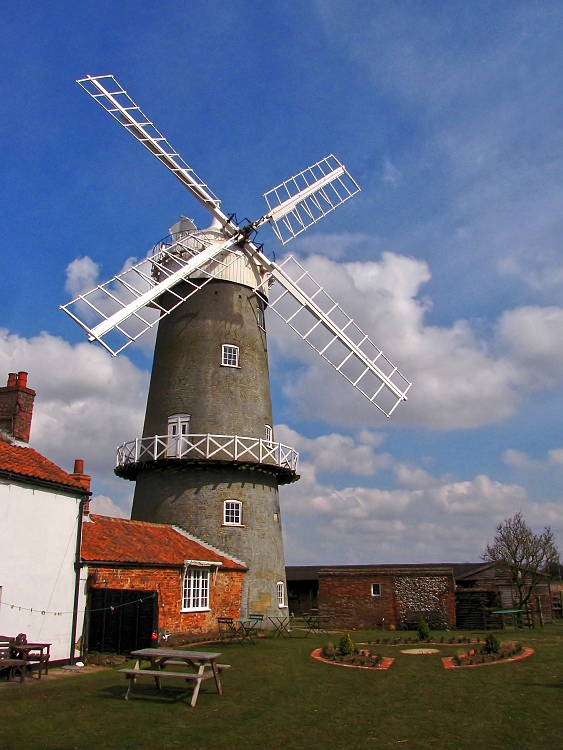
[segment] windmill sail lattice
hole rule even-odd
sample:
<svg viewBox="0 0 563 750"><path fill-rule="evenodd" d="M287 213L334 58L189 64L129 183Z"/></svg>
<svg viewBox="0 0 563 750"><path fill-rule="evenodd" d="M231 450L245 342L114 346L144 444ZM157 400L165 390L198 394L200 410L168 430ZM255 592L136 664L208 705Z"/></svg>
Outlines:
<svg viewBox="0 0 563 750"><path fill-rule="evenodd" d="M61 308L86 330L90 341L96 340L115 356L145 332L156 325L161 317L169 314L211 280L221 275L236 259L236 254L230 250L235 241L231 239L222 244L211 243L202 238L188 235L180 238L167 245L164 241L160 243L152 256L125 270L110 280L79 296ZM165 303L160 301L164 292L168 292Z"/></svg>
<svg viewBox="0 0 563 750"><path fill-rule="evenodd" d="M268 305L306 342L386 416L390 416L400 402L405 400L411 384L338 304L311 276L293 256L289 256L281 265L273 264L270 275L279 283L271 287Z"/></svg>
<svg viewBox="0 0 563 750"><path fill-rule="evenodd" d="M360 188L335 156L331 155L264 194L269 210L266 216L281 243L285 244L358 192Z"/></svg>
<svg viewBox="0 0 563 750"><path fill-rule="evenodd" d="M254 290L266 297L266 282L271 286L268 304L288 325L355 388L386 415L390 416L400 402L405 400L411 384L359 327L291 255L281 264L270 261L250 238L263 223L269 223L283 245L361 190L343 165L332 154L264 194L269 211L259 219L241 228L221 210L219 199L180 156L115 79L110 75L82 78L77 82L121 125L166 166L213 216L217 227L214 240L207 240L205 231L188 232L158 246L153 255L61 307L87 331L90 341L97 340L113 354L117 354L214 279L235 280L235 272L229 272L241 259L253 268Z"/></svg>

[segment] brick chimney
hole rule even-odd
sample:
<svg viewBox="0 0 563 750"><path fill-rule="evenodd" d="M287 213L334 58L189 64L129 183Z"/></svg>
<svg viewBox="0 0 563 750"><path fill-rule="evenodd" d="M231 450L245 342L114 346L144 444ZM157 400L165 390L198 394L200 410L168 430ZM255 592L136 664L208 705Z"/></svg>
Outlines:
<svg viewBox="0 0 563 750"><path fill-rule="evenodd" d="M89 492L91 479L90 475L84 474L84 461L80 459L76 459L74 463L74 471L70 476L81 484L85 491ZM85 506L85 511L84 515L88 515L89 509L89 502Z"/></svg>
<svg viewBox="0 0 563 750"><path fill-rule="evenodd" d="M0 388L0 429L12 439L20 442L29 443L35 391L27 387L28 372L21 371L17 373L9 373L7 385Z"/></svg>

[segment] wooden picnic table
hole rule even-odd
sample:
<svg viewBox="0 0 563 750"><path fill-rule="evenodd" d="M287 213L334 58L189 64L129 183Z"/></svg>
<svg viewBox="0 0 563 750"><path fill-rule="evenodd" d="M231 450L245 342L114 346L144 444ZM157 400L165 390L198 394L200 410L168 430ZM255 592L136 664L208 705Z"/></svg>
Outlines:
<svg viewBox="0 0 563 750"><path fill-rule="evenodd" d="M39 667L38 672L38 679L41 679L43 668L46 675L48 673L50 654L50 643L36 642L18 643L14 640L9 644L10 654L10 659L24 662L21 672L22 682L24 681L27 667L32 665L38 662Z"/></svg>
<svg viewBox="0 0 563 750"><path fill-rule="evenodd" d="M131 696L133 685L138 677L147 676L154 677L157 688L161 691L161 678L164 677L182 680L195 683L190 706L195 707L202 681L214 678L218 693L223 694L219 674L223 669L227 669L230 665L216 664L221 653L188 651L168 648L147 648L134 651L130 654L138 659L134 668L124 669L119 670L129 679L129 684L125 699L128 700ZM192 668L195 672L175 672L165 671L166 666L185 666ZM141 669L140 664L140 659L146 659L150 661L151 665L149 669Z"/></svg>

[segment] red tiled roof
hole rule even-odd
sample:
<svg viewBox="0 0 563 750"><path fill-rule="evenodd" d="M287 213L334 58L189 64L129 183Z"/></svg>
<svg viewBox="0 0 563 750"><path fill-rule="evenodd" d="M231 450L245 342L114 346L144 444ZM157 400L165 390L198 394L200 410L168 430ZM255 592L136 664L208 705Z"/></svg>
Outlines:
<svg viewBox="0 0 563 750"><path fill-rule="evenodd" d="M83 561L97 562L182 565L187 560L222 562L221 569L246 570L245 566L188 537L170 525L136 521L113 517L97 515L90 515L91 522L84 522L83 527L81 554Z"/></svg>
<svg viewBox="0 0 563 750"><path fill-rule="evenodd" d="M26 478L50 482L84 492L85 488L84 481L72 476L31 448L24 446L19 446L0 440L0 471L7 472Z"/></svg>

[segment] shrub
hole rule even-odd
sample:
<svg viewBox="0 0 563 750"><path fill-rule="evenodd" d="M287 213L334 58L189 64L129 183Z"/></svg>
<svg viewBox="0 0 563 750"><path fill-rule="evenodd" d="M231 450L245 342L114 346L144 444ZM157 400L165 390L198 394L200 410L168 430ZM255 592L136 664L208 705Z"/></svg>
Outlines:
<svg viewBox="0 0 563 750"><path fill-rule="evenodd" d="M323 657L327 658L331 658L332 657L336 654L336 650L333 643L331 642L330 641L327 645L323 646L322 651L322 653Z"/></svg>
<svg viewBox="0 0 563 750"><path fill-rule="evenodd" d="M355 645L349 635L350 634L344 634L340 640L339 645L339 649L340 653L344 656L354 653L356 649Z"/></svg>
<svg viewBox="0 0 563 750"><path fill-rule="evenodd" d="M501 644L497 636L492 633L488 633L486 637L484 646L483 650L488 654L497 654L500 652Z"/></svg>
<svg viewBox="0 0 563 750"><path fill-rule="evenodd" d="M426 620L420 618L418 625L418 636L421 641L429 641L431 636L430 629Z"/></svg>

